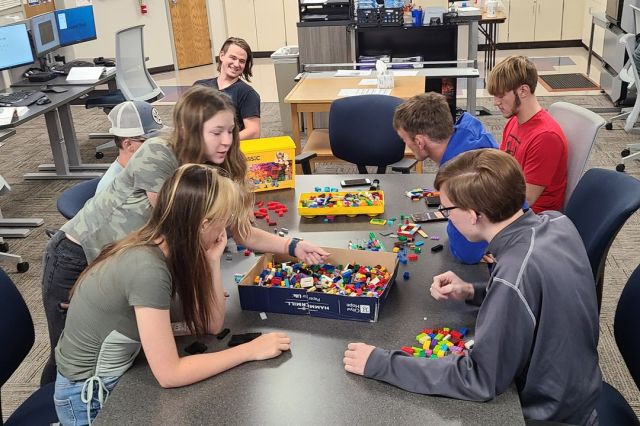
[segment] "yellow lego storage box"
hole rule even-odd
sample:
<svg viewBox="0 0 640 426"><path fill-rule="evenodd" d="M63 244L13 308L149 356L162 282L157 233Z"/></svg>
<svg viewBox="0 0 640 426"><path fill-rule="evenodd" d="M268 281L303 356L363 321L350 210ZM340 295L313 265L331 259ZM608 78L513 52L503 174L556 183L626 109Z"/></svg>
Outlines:
<svg viewBox="0 0 640 426"><path fill-rule="evenodd" d="M254 183L254 192L258 192L295 187L295 144L289 136L274 137L240 141L240 148L247 158L248 164L248 178Z"/></svg>

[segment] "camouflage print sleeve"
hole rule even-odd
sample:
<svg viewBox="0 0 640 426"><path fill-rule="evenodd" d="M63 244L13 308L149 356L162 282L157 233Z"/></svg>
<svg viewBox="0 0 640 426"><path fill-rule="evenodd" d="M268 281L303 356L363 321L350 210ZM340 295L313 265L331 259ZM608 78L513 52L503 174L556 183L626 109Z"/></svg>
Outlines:
<svg viewBox="0 0 640 426"><path fill-rule="evenodd" d="M133 186L144 191L158 193L166 179L177 169L178 163L174 153L167 141L159 138L152 138L144 143L132 158L127 166L128 171L133 178Z"/></svg>

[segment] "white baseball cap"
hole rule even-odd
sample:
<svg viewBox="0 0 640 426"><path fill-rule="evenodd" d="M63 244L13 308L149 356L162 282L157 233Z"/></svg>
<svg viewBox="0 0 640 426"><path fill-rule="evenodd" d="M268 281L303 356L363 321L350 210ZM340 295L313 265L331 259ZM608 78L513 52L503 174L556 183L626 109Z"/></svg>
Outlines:
<svg viewBox="0 0 640 426"><path fill-rule="evenodd" d="M126 101L115 106L110 112L108 116L112 126L109 130L110 134L120 137L136 137L149 138L155 136L165 128L156 108L144 101Z"/></svg>

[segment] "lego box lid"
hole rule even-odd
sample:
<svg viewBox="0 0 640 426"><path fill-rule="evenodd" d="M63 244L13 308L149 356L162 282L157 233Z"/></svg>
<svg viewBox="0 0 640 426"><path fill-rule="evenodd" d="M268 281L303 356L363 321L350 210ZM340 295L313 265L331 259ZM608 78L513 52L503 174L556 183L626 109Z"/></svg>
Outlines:
<svg viewBox="0 0 640 426"><path fill-rule="evenodd" d="M280 150L291 149L295 150L295 144L290 136L281 136L277 137L254 139L240 141L240 146L241 150L245 155L274 150Z"/></svg>

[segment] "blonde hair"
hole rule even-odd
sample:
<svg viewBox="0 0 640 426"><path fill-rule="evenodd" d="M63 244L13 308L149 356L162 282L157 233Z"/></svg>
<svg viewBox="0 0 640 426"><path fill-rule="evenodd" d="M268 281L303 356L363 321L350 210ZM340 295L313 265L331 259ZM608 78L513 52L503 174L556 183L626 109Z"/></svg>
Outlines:
<svg viewBox="0 0 640 426"><path fill-rule="evenodd" d="M442 188L455 206L467 210L473 210L486 216L490 222L495 223L503 221L513 216L523 205L525 200L526 188L524 177L519 164L511 155L497 149L479 149L463 153L448 161L444 166L439 169L434 185L437 190Z"/></svg>
<svg viewBox="0 0 640 426"><path fill-rule="evenodd" d="M445 96L434 92L430 92L414 96L407 100L397 107L394 114L393 125L396 130L402 129L412 137L414 137L419 134L425 135L433 141L449 140L454 130L454 124L449 105L446 100Z"/></svg>
<svg viewBox="0 0 640 426"><path fill-rule="evenodd" d="M221 175L217 168L200 164L185 164L177 169L174 173L164 184L158 195L157 203L148 222L141 228L122 239L105 246L101 253L82 273L71 291L71 295L91 270L101 266L107 259L124 254L129 249L145 246L159 246L158 240L165 243L169 251L166 262L172 277L172 295L179 294L186 324L193 333L206 334L212 315L211 308L214 297L212 282L212 273L206 255L207 248L203 244L201 238L201 228L203 221L207 220L236 228L243 239L247 236L251 227L249 216L253 203L253 194L245 190L243 186Z"/></svg>
<svg viewBox="0 0 640 426"><path fill-rule="evenodd" d="M532 94L534 94L537 84L538 74L534 64L526 56L510 56L495 66L490 73L487 82L487 91L493 96L501 96L508 92L516 89L524 84L528 85Z"/></svg>

